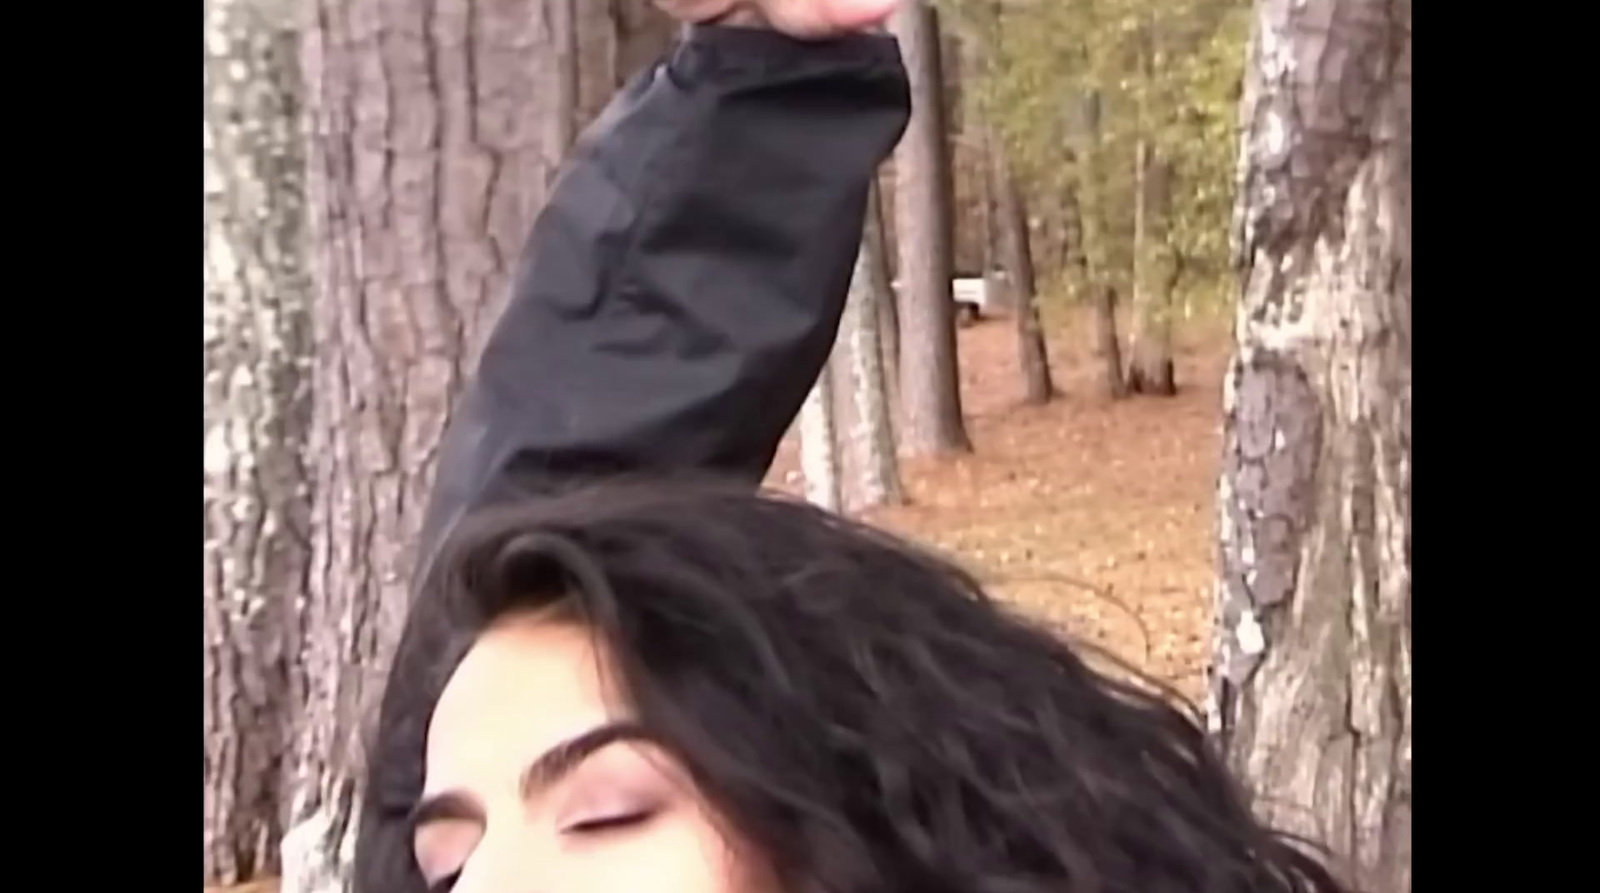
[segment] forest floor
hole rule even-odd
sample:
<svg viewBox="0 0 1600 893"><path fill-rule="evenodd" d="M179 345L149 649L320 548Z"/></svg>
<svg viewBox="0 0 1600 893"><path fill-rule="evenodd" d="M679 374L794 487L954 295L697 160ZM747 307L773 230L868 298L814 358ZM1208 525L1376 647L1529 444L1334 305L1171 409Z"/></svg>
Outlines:
<svg viewBox="0 0 1600 893"><path fill-rule="evenodd" d="M1024 406L1013 322L1008 319L985 320L958 333L962 399L974 453L944 460L902 460L901 469L910 504L862 513L867 520L943 552L974 572L990 589L1072 638L1095 643L1196 700L1201 697L1210 633L1216 471L1220 453L1221 382L1230 344L1227 323L1218 317L1195 318L1176 326L1174 357L1179 392L1175 397L1108 400L1100 385L1101 360L1091 353L1090 317L1072 310L1045 318L1057 398L1042 407ZM768 482L789 492L800 490L796 441L790 433Z"/></svg>
<svg viewBox="0 0 1600 893"><path fill-rule="evenodd" d="M901 462L910 504L866 512L867 520L940 550L972 570L996 593L1075 639L1095 643L1196 700L1201 697L1210 630L1216 464L1220 454L1221 382L1229 344L1226 321L1202 317L1178 324L1174 354L1179 391L1176 397L1111 401L1102 396L1085 313L1045 313L1057 398L1043 407L1024 407L1013 325L1009 319L989 319L959 331L962 398L975 453L955 458ZM780 490L799 490L796 447L792 435L784 444L768 481ZM205 893L276 893L276 884L266 882Z"/></svg>

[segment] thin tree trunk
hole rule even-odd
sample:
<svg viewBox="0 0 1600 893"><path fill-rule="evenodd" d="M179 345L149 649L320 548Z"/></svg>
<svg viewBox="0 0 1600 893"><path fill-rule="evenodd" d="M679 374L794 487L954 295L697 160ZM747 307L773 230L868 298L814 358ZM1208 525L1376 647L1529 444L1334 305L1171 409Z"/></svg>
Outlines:
<svg viewBox="0 0 1600 893"><path fill-rule="evenodd" d="M1004 245L1001 234L1002 227L990 157L995 151L996 140L994 134L986 134L984 151L990 174L983 178L982 221L984 257L983 272L987 302L991 306L1004 308L1008 312L1015 312L1017 303L1015 286L1007 279Z"/></svg>
<svg viewBox="0 0 1600 893"><path fill-rule="evenodd" d="M894 415L892 408L899 406L900 324L896 291L893 287L890 269L890 246L885 233L883 204L881 192L875 181L870 190L863 242L863 249L869 260L868 273L873 292L886 386L892 419Z"/></svg>
<svg viewBox="0 0 1600 893"><path fill-rule="evenodd" d="M982 11L982 19L969 19L958 43L963 76L972 81L961 90L961 105L964 125L960 140L971 144L976 161L972 187L977 196L971 203L977 219L980 262L978 271L984 282L985 309L1011 314L1015 309L1012 291L1004 279L1004 250L1001 241L994 177L994 155L1001 143L985 106L982 82L995 76L985 50L985 43L998 40L998 5L992 9ZM957 230L961 230L970 223L958 213ZM973 9L968 16L980 16L979 10Z"/></svg>
<svg viewBox="0 0 1600 893"><path fill-rule="evenodd" d="M307 570L307 493L303 457L308 395L304 371L309 349L309 286L304 269L297 47L292 4L275 0L208 0L205 5L204 524L204 883L237 883L277 871L284 807L279 795L297 704L295 611Z"/></svg>
<svg viewBox="0 0 1600 893"><path fill-rule="evenodd" d="M677 23L655 6L653 0L604 0L609 4L615 48L612 55L614 84L619 87L636 73L659 59L672 43L678 29ZM580 0L585 3L601 4L602 0Z"/></svg>
<svg viewBox="0 0 1600 893"><path fill-rule="evenodd" d="M550 26L560 16L541 0L506 0L488 5L455 0L410 4L371 0L317 0L305 42L304 71L309 118L308 165L314 272L318 286L311 449L316 483L312 569L308 583L306 666L313 682L298 751L292 825L284 840L284 893L335 893L346 890L362 756L359 734L370 716L407 607L414 545L449 409L505 300L512 266L556 168L561 116L569 111L569 74Z"/></svg>
<svg viewBox="0 0 1600 893"><path fill-rule="evenodd" d="M1136 143L1134 165L1134 231L1132 284L1133 305L1130 359L1126 383L1131 392L1165 396L1176 394L1175 372L1171 354L1172 294L1177 274L1174 251L1168 240L1172 167L1153 144L1147 95L1156 78L1154 63L1158 49L1159 23L1151 18L1141 28L1138 67L1147 89L1139 91L1137 111L1139 137Z"/></svg>
<svg viewBox="0 0 1600 893"><path fill-rule="evenodd" d="M1075 182L1061 196L1061 238L1058 262L1061 268L1071 274L1086 294L1089 284L1088 263L1084 248L1084 232L1081 203L1079 199L1079 187Z"/></svg>
<svg viewBox="0 0 1600 893"><path fill-rule="evenodd" d="M577 35L578 127L580 131L601 112L621 86L641 69L661 59L676 33L676 23L654 6L653 0L575 0Z"/></svg>
<svg viewBox="0 0 1600 893"><path fill-rule="evenodd" d="M1093 289L1096 347L1095 353L1102 358L1102 381L1105 394L1112 399L1119 399L1127 396L1127 386L1122 374L1121 349L1116 327L1116 317L1118 294L1114 286L1104 283L1097 283Z"/></svg>
<svg viewBox="0 0 1600 893"><path fill-rule="evenodd" d="M1411 4L1405 0L1259 0L1244 93L1236 240L1244 281L1236 324L1237 351L1225 382L1225 459L1219 481L1218 640L1210 715L1230 760L1255 790L1260 813L1278 827L1323 841L1347 862L1354 886L1372 893L1409 893L1411 886Z"/></svg>
<svg viewBox="0 0 1600 893"><path fill-rule="evenodd" d="M574 9L575 43L577 62L577 76L576 119L579 132L599 115L618 88L616 55L618 51L618 24L613 0L576 0Z"/></svg>
<svg viewBox="0 0 1600 893"><path fill-rule="evenodd" d="M910 455L931 455L972 450L962 414L952 288L952 243L950 154L945 132L938 21L933 7L925 0L904 0L890 22L898 38L910 77L913 106L912 117L895 157L895 207L901 291L900 388L903 416L902 443Z"/></svg>
<svg viewBox="0 0 1600 893"><path fill-rule="evenodd" d="M991 182L994 194L1002 261L1007 274L1014 301L1013 310L1018 340L1019 362L1024 384L1024 403L1031 405L1041 405L1049 401L1055 393L1038 307L1037 290L1029 233L1026 205L1001 143L992 137L989 141L991 158Z"/></svg>
<svg viewBox="0 0 1600 893"><path fill-rule="evenodd" d="M583 78L580 66L578 0L543 0L540 7L544 32L542 36L551 50L556 71L549 84L555 105L554 111L543 118L549 130L547 157L558 160L564 158L574 143L581 125L582 107L580 101L580 90ZM559 169L559 165L550 165L546 173L552 180Z"/></svg>
<svg viewBox="0 0 1600 893"><path fill-rule="evenodd" d="M874 269L880 264L870 240L864 238L856 263L841 328L840 343L848 372L849 392L853 410L847 440L854 485L850 490L849 506L858 509L902 502L904 497L899 474L882 353L877 305L881 298L874 280Z"/></svg>
<svg viewBox="0 0 1600 893"><path fill-rule="evenodd" d="M1141 139L1136 146L1133 327L1127 382L1130 392L1164 396L1176 394L1175 373L1171 350L1173 318L1172 295L1176 271L1172 248L1168 240L1168 221L1172 170L1169 162L1160 157L1148 140Z"/></svg>
<svg viewBox="0 0 1600 893"><path fill-rule="evenodd" d="M841 479L835 416L834 362L830 359L817 379L802 406L799 416L800 457L806 500L829 511L838 512L841 507Z"/></svg>
<svg viewBox="0 0 1600 893"><path fill-rule="evenodd" d="M1113 399L1124 397L1127 391L1116 329L1117 293L1110 277L1102 164L1101 100L1097 91L1090 91L1083 100L1083 129L1082 148L1078 155L1079 167L1077 197L1079 204L1079 219L1090 299L1095 315L1094 353L1101 358L1103 390Z"/></svg>

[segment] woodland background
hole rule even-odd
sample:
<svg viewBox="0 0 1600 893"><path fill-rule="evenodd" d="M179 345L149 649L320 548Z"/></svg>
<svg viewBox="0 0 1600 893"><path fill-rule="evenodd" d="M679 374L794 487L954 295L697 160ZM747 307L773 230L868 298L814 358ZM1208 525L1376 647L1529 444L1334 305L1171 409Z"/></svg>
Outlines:
<svg viewBox="0 0 1600 893"><path fill-rule="evenodd" d="M840 343L771 474L770 483L953 552L1007 598L1166 680L1197 703L1269 821L1328 843L1351 877L1373 893L1409 892L1411 789L1410 518L1410 0L906 0L893 23L912 73L916 115L876 191ZM567 147L625 79L661 56L675 29L641 0L205 0L205 883L308 893L343 891L361 727L402 619L409 555L447 415L504 300L511 266ZM989 306L970 319L952 301L952 278L985 279Z"/></svg>

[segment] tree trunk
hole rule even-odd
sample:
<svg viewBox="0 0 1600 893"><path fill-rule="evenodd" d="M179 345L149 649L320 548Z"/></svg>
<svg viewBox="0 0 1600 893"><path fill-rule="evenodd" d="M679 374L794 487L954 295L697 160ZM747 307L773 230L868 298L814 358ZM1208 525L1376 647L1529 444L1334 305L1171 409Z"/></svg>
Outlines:
<svg viewBox="0 0 1600 893"><path fill-rule="evenodd" d="M883 365L891 409L899 405L900 326L897 295L892 283L890 268L890 247L885 232L882 196L875 181L870 190L863 245L870 262L869 273L874 295Z"/></svg>
<svg viewBox="0 0 1600 893"><path fill-rule="evenodd" d="M1105 394L1112 399L1120 399L1127 395L1127 386L1122 374L1122 365L1120 345L1116 327L1116 312L1118 301L1118 294L1115 286L1101 282L1093 286L1095 329L1095 354L1103 359L1102 381Z"/></svg>
<svg viewBox="0 0 1600 893"><path fill-rule="evenodd" d="M1018 339L1019 362L1024 384L1024 403L1031 405L1042 405L1050 400L1054 392L1046 345L1038 309L1037 290L1029 233L1026 205L1007 158L1005 146L996 138L989 139L991 162L991 177L1002 262L1008 278Z"/></svg>
<svg viewBox="0 0 1600 893"><path fill-rule="evenodd" d="M678 24L654 5L654 0L609 0L615 50L612 55L614 84L619 87L636 73L660 58L672 43L678 29ZM585 3L599 4L602 0L581 0Z"/></svg>
<svg viewBox="0 0 1600 893"><path fill-rule="evenodd" d="M296 602L302 593L307 566L307 496L303 457L308 395L304 371L309 351L309 288L303 262L302 160L299 129L299 78L292 4L275 0L208 0L205 5L204 280L204 863L205 884L234 884L277 870L284 809L279 796L296 707Z"/></svg>
<svg viewBox="0 0 1600 893"><path fill-rule="evenodd" d="M806 500L829 511L838 512L841 506L840 458L836 431L833 378L834 363L831 358L818 377L802 406L799 416L800 457Z"/></svg>
<svg viewBox="0 0 1600 893"><path fill-rule="evenodd" d="M997 158L995 153L1003 151L1004 141L994 124L992 111L987 106L983 82L992 82L1000 75L991 57L993 50L1003 39L1001 4L996 1L966 9L967 26L960 42L962 65L978 83L963 93L965 121L970 122L971 139L976 143L982 173L977 179L978 199L975 203L980 231L983 279L987 306L1005 313L1015 313L1017 309L1015 290L1005 276L1006 263L1002 232L1003 223L997 195L996 164L1007 164L1008 158Z"/></svg>
<svg viewBox="0 0 1600 893"><path fill-rule="evenodd" d="M313 683L298 751L293 823L284 841L284 893L333 893L347 889L358 781L363 761L358 735L370 717L407 607L414 547L449 409L506 299L510 272L562 151L559 121L571 92L553 24L561 18L544 0L498 0L489 4L450 0L417 5L373 0L318 0L304 44L309 123L308 161L314 273L318 286L312 435L316 490L312 568L308 583L306 666Z"/></svg>
<svg viewBox="0 0 1600 893"><path fill-rule="evenodd" d="M1136 148L1133 324L1131 357L1127 379L1128 389L1134 393L1170 396L1177 392L1171 349L1173 315L1172 298L1176 275L1176 264L1168 238L1172 168L1169 162L1159 156L1148 140L1140 140Z"/></svg>
<svg viewBox="0 0 1600 893"><path fill-rule="evenodd" d="M1346 861L1354 885L1372 893L1408 893L1411 888L1411 4L1405 0L1259 0L1240 119L1244 124L1235 237L1244 282L1236 324L1237 351L1225 384L1225 458L1219 484L1218 645L1211 704L1213 725L1233 765L1254 788L1262 816L1281 828L1323 841Z"/></svg>
<svg viewBox="0 0 1600 893"><path fill-rule="evenodd" d="M983 178L982 216L983 270L987 303L1014 313L1017 307L1016 290L1006 277L1005 250L1001 234L1001 222L994 180L992 155L996 150L996 137L992 132L986 135L984 152L991 174Z"/></svg>
<svg viewBox="0 0 1600 893"><path fill-rule="evenodd" d="M1082 207L1079 197L1080 187L1075 183L1063 192L1060 203L1061 235L1059 246L1058 266L1075 278L1086 295L1089 286L1088 263L1084 248L1084 230L1082 216Z"/></svg>
<svg viewBox="0 0 1600 893"><path fill-rule="evenodd" d="M945 132L939 32L936 14L927 0L903 0L890 22L899 41L910 78L913 109L907 131L894 157L896 233L901 286L900 391L903 412L902 441L909 455L931 455L972 450L961 407L952 286L952 243L950 155Z"/></svg>
<svg viewBox="0 0 1600 893"><path fill-rule="evenodd" d="M858 509L902 502L904 497L899 474L882 351L877 303L882 300L874 272L880 261L870 240L865 238L856 262L841 328L840 343L848 372L848 390L853 408L847 440L855 485L850 490L849 506Z"/></svg>
<svg viewBox="0 0 1600 893"><path fill-rule="evenodd" d="M555 101L555 110L544 119L551 132L550 141L552 158L563 159L572 146L583 123L583 110L580 104L580 87L582 80L580 57L578 0L546 0L541 5L541 11L545 17L544 33L548 36L557 71L549 86ZM547 171L552 180L560 167L551 165Z"/></svg>
<svg viewBox="0 0 1600 893"><path fill-rule="evenodd" d="M621 86L637 72L660 59L669 46L676 31L675 22L654 6L652 0L575 0L578 58L578 129L582 129L601 112Z"/></svg>
<svg viewBox="0 0 1600 893"><path fill-rule="evenodd" d="M1078 155L1077 198L1089 297L1095 314L1095 339L1092 350L1102 360L1104 392L1113 399L1125 397L1126 389L1116 328L1117 293L1110 277L1102 164L1101 99L1097 91L1090 91L1083 100L1083 130L1082 147Z"/></svg>
<svg viewBox="0 0 1600 893"><path fill-rule="evenodd" d="M574 39L577 61L575 82L577 87L576 106L576 123L579 131L598 116L617 90L618 78L616 59L618 31L613 1L576 0L574 7Z"/></svg>

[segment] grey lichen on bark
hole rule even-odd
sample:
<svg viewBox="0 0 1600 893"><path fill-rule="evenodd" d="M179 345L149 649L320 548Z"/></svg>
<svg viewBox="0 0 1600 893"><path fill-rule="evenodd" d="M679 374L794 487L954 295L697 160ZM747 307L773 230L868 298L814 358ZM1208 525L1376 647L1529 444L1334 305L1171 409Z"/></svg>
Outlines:
<svg viewBox="0 0 1600 893"><path fill-rule="evenodd" d="M1218 647L1212 693L1220 711L1227 711L1231 693L1248 682L1266 650L1263 614L1292 596L1299 574L1300 540L1312 523L1315 500L1312 489L1321 445L1321 416L1317 397L1298 364L1267 349L1234 360L1225 382L1225 423L1222 473L1219 486L1219 518Z"/></svg>
<svg viewBox="0 0 1600 893"><path fill-rule="evenodd" d="M1406 893L1410 888L1411 772L1411 445L1411 4L1405 0L1259 0L1241 113L1243 128L1235 233L1242 284L1236 327L1237 352L1225 384L1225 455L1219 482L1218 620L1210 718L1233 767L1255 792L1257 809L1274 826L1330 846L1355 887L1374 893Z"/></svg>

